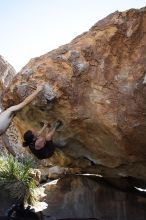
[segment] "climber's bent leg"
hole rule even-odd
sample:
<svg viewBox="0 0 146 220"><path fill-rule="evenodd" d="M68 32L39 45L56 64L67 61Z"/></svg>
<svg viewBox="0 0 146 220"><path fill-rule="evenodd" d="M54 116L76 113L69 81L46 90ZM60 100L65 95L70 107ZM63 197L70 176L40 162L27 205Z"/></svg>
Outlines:
<svg viewBox="0 0 146 220"><path fill-rule="evenodd" d="M7 129L9 126L12 119L14 115L14 112L10 110L11 107L9 108L0 114L0 135L4 133Z"/></svg>
<svg viewBox="0 0 146 220"><path fill-rule="evenodd" d="M12 119L15 114L15 112L20 110L32 101L42 89L43 87L42 85L40 86L29 96L22 102L20 104L12 106L7 109L0 114L0 135L6 131L9 126Z"/></svg>
<svg viewBox="0 0 146 220"><path fill-rule="evenodd" d="M8 152L14 156L16 156L16 155L9 142L8 138L6 134L2 134L1 138L2 136L2 141L5 147L8 151Z"/></svg>

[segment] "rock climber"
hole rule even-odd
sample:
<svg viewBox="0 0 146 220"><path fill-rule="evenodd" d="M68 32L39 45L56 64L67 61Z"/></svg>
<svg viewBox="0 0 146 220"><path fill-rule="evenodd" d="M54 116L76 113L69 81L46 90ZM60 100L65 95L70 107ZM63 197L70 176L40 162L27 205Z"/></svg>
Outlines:
<svg viewBox="0 0 146 220"><path fill-rule="evenodd" d="M55 133L62 125L62 121L58 120L50 127L52 128L48 128L48 123L44 123L44 125L40 131L38 132L31 130L26 131L23 136L24 140L23 147L27 147L28 146L32 154L39 159L41 164L44 166L52 166L57 165L61 167L69 167L67 166L74 167L86 167L90 166L90 161L84 159L76 158L75 158L70 155L65 153L61 148L61 146L57 146L57 145L53 143L53 137ZM45 134L42 133L44 132Z"/></svg>
<svg viewBox="0 0 146 220"><path fill-rule="evenodd" d="M48 126L48 123L46 122L45 121L44 125L40 131L38 132L31 130L29 130L25 132L23 138L24 136L24 141L23 146L25 147L29 146L30 151L40 160L50 158L54 153L56 145L53 143L52 139L55 133L56 129L58 129L62 124L63 123L59 120L58 120L51 126L51 130ZM45 132L45 135L43 135L43 132Z"/></svg>
<svg viewBox="0 0 146 220"><path fill-rule="evenodd" d="M7 137L5 133L10 124L12 120L15 115L15 113L23 108L31 102L43 88L45 86L42 84L40 85L39 85L35 91L30 95L22 102L16 105L10 107L3 111L0 115L0 135L2 135L2 139L8 151L15 156L15 154L11 147L9 146L9 142Z"/></svg>

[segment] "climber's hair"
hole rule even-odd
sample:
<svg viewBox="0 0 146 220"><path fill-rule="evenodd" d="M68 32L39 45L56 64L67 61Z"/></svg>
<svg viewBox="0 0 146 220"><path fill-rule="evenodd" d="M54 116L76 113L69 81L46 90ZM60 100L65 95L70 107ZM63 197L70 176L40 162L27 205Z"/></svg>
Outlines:
<svg viewBox="0 0 146 220"><path fill-rule="evenodd" d="M27 147L28 146L33 142L34 136L33 132L31 130L27 130L24 134L23 139L24 137L23 147Z"/></svg>

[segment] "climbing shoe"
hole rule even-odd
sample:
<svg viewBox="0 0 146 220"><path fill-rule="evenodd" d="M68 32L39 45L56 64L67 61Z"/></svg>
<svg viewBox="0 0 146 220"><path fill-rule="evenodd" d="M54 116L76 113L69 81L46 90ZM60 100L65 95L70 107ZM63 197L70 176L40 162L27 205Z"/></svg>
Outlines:
<svg viewBox="0 0 146 220"><path fill-rule="evenodd" d="M52 124L51 128L56 130L62 126L63 124L61 120L58 120Z"/></svg>

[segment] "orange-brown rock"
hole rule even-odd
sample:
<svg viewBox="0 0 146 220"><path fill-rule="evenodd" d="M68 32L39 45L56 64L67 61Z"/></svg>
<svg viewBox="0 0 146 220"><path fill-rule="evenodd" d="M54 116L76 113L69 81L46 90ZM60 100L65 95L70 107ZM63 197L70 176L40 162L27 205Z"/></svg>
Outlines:
<svg viewBox="0 0 146 220"><path fill-rule="evenodd" d="M23 100L26 96L32 92L32 87L45 81L45 87L43 92L27 107L17 115L22 132L32 127L39 129L41 120L46 119L49 123L57 119L62 119L64 126L58 132L55 138L56 143L63 145L66 144L64 151L74 157L85 157L92 161L94 164L104 166L105 168L116 169L117 174L122 175L137 175L145 178L146 158L146 141L145 137L146 131L146 7L139 10L134 9L123 12L116 12L108 16L104 19L96 23L88 32L84 33L76 38L70 43L39 57L33 59L25 66L12 83L9 90L5 94L3 105L15 104ZM141 171L136 167L142 167ZM123 168L122 173L118 171Z"/></svg>

